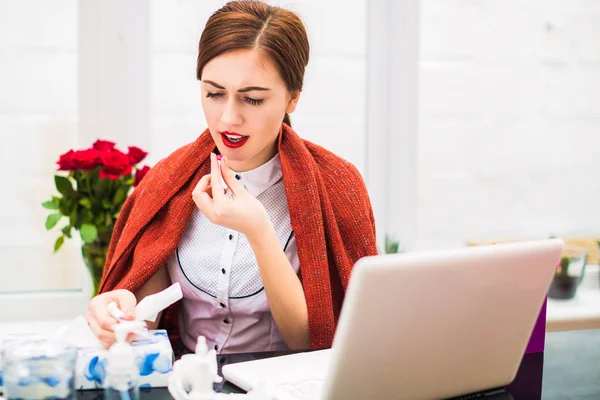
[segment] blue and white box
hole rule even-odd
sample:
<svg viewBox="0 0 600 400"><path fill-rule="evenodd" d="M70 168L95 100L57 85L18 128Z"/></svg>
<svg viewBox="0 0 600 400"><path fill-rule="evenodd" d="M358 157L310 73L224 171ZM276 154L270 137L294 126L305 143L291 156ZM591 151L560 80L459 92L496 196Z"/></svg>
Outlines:
<svg viewBox="0 0 600 400"><path fill-rule="evenodd" d="M149 332L149 337L136 339L132 343L136 356L136 360L140 373L138 384L140 388L161 387L167 387L174 360L174 354L166 330L154 330ZM107 350L94 348L80 348L76 364L75 383L75 390L100 389L104 387L106 374Z"/></svg>
<svg viewBox="0 0 600 400"><path fill-rule="evenodd" d="M4 347L13 344L18 341L35 340L43 339L43 336L36 334L8 334L0 337L0 394L3 393L4 380L3 365L2 351Z"/></svg>

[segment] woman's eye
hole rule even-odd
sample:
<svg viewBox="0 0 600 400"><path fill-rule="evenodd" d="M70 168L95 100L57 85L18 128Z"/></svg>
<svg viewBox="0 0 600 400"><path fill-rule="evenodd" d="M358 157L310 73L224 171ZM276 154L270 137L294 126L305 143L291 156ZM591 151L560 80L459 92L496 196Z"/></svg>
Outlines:
<svg viewBox="0 0 600 400"><path fill-rule="evenodd" d="M207 92L206 97L209 98L217 98L222 96L224 94L220 93Z"/></svg>
<svg viewBox="0 0 600 400"><path fill-rule="evenodd" d="M255 105L257 106L262 104L264 101L264 99L255 99L248 97L244 97L244 101L248 103L248 104Z"/></svg>

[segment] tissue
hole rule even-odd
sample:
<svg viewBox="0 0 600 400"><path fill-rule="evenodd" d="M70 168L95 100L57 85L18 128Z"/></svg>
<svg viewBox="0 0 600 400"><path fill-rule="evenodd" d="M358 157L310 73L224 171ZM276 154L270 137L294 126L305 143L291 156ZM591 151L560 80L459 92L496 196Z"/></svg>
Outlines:
<svg viewBox="0 0 600 400"><path fill-rule="evenodd" d="M64 342L78 348L88 348L101 349L104 347L91 330L86 320L83 316L78 316L65 326L59 329L49 336L51 339Z"/></svg>

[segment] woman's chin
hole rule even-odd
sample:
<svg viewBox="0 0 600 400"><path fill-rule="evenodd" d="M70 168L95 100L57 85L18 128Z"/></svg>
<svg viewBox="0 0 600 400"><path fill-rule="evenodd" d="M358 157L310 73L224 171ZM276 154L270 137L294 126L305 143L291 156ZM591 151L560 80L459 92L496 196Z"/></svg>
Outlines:
<svg viewBox="0 0 600 400"><path fill-rule="evenodd" d="M226 151L222 153L221 152L222 156L226 157L229 165L233 170L239 170L248 164L249 160L245 157L240 157L239 155L235 154L235 152Z"/></svg>

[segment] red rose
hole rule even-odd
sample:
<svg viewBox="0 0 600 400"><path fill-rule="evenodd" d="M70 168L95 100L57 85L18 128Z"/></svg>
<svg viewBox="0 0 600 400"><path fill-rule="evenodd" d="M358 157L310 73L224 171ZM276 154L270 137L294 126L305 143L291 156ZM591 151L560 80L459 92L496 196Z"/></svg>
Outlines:
<svg viewBox="0 0 600 400"><path fill-rule="evenodd" d="M59 166L58 170L67 171L74 169L74 165L72 160L74 152L73 150L69 150L68 152L61 155L58 162L57 163Z"/></svg>
<svg viewBox="0 0 600 400"><path fill-rule="evenodd" d="M115 144L116 143L108 141L102 140L96 140L93 145L93 148L101 152L106 152L114 150Z"/></svg>
<svg viewBox="0 0 600 400"><path fill-rule="evenodd" d="M128 156L131 164L134 165L140 162L146 157L148 153L144 151L137 147L128 147L129 151Z"/></svg>
<svg viewBox="0 0 600 400"><path fill-rule="evenodd" d="M129 157L125 154L118 150L113 150L101 154L102 162L104 166L104 169L100 171L99 177L102 178L117 179L121 176L127 175L131 173L132 167L129 161Z"/></svg>
<svg viewBox="0 0 600 400"><path fill-rule="evenodd" d="M142 168L137 170L135 176L135 180L133 186L136 187L141 181L145 176L150 169L150 167L149 166L145 166Z"/></svg>
<svg viewBox="0 0 600 400"><path fill-rule="evenodd" d="M97 150L92 148L93 149L82 150L76 151L72 156L72 161L74 169L87 170L91 170L95 168L101 164L100 154Z"/></svg>

